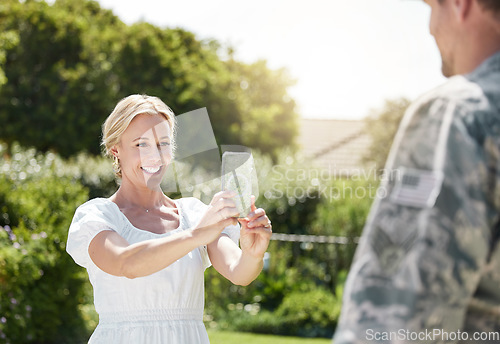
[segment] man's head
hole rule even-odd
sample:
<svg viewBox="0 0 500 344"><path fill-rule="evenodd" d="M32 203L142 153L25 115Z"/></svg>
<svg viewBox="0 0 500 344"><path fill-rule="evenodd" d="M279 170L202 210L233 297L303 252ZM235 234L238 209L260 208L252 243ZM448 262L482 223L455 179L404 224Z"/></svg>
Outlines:
<svg viewBox="0 0 500 344"><path fill-rule="evenodd" d="M431 8L430 33L434 36L442 58L442 73L447 77L459 74L465 74L471 72L488 57L500 49L500 0L424 0Z"/></svg>

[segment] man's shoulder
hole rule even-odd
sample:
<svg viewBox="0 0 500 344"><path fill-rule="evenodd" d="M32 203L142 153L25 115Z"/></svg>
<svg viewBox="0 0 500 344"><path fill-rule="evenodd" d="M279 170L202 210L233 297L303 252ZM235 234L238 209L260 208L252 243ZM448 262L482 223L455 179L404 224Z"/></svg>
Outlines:
<svg viewBox="0 0 500 344"><path fill-rule="evenodd" d="M437 87L418 98L410 107L407 111L418 115L431 118L442 117L446 111L454 111L454 120L464 120L468 122L480 120L485 120L492 116L498 118L498 114L500 103L500 73L498 76L477 80L471 79L466 76L455 76L451 78L445 83ZM496 79L496 82L491 81Z"/></svg>
<svg viewBox="0 0 500 344"><path fill-rule="evenodd" d="M443 84L431 90L420 97L414 103L416 109L434 102L447 103L451 104L457 108L461 108L467 112L493 112L497 113L500 106L500 52L486 60L470 74L454 76L450 78Z"/></svg>
<svg viewBox="0 0 500 344"><path fill-rule="evenodd" d="M419 106L437 101L446 102L451 102L457 104L462 103L475 102L479 99L484 98L484 93L480 85L467 79L465 76L460 75L449 78L444 84L438 86L419 97L414 103L415 105Z"/></svg>

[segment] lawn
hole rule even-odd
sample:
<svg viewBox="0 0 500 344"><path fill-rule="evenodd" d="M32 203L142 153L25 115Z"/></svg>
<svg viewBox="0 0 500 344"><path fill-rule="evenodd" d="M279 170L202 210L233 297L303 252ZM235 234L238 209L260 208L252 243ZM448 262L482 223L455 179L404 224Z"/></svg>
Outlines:
<svg viewBox="0 0 500 344"><path fill-rule="evenodd" d="M240 343L263 344L332 344L331 339L306 338L266 335L239 332L219 331L208 331L211 344L231 344Z"/></svg>

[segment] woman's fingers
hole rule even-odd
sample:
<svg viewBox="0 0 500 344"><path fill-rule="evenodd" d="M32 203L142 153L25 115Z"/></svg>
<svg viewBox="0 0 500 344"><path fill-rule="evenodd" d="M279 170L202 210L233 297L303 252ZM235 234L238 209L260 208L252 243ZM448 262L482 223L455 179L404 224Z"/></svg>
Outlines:
<svg viewBox="0 0 500 344"><path fill-rule="evenodd" d="M267 217L268 216L263 216L249 222L248 225L249 228L263 227L267 228L271 228L272 226L271 222L270 221Z"/></svg>
<svg viewBox="0 0 500 344"><path fill-rule="evenodd" d="M236 196L237 195L234 191L228 190L224 191L221 191L217 193L213 196L212 201L209 203L213 205L220 201L222 199L230 199Z"/></svg>
<svg viewBox="0 0 500 344"><path fill-rule="evenodd" d="M267 226L270 222L270 221L265 212L266 211L261 208L257 209L248 215L249 225L251 227L260 226L258 225Z"/></svg>
<svg viewBox="0 0 500 344"><path fill-rule="evenodd" d="M236 217L229 217L221 221L221 223L220 223L223 228L225 228L232 225L236 225L238 222Z"/></svg>
<svg viewBox="0 0 500 344"><path fill-rule="evenodd" d="M268 238L270 238L272 234L272 230L273 229L262 226L258 226L260 227L250 228L246 227L246 232L249 234L256 234L263 237ZM242 235L245 235L243 232Z"/></svg>
<svg viewBox="0 0 500 344"><path fill-rule="evenodd" d="M248 214L246 219L248 220L247 225L247 227L251 228L255 228L260 226L263 227L267 228L271 228L271 223L269 219L266 215L266 213L264 209L260 208L256 208L255 203L255 197L253 194L251 197L251 212Z"/></svg>
<svg viewBox="0 0 500 344"><path fill-rule="evenodd" d="M228 206L221 209L219 212L223 218L223 219L230 218L234 218L238 216L239 214L239 212L237 208L233 206L233 207Z"/></svg>
<svg viewBox="0 0 500 344"><path fill-rule="evenodd" d="M239 213L233 198L236 194L232 191L222 191L215 194L210 204L214 215L216 215L219 221L230 217L234 217L239 215Z"/></svg>
<svg viewBox="0 0 500 344"><path fill-rule="evenodd" d="M236 208L236 204L233 199L227 198L221 198L213 204L212 205L216 212L224 209L225 208Z"/></svg>

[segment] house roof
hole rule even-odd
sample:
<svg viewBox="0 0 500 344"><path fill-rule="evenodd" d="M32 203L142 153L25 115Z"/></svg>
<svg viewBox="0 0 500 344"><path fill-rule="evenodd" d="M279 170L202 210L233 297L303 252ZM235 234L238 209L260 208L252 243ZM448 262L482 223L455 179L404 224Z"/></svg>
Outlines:
<svg viewBox="0 0 500 344"><path fill-rule="evenodd" d="M305 157L313 159L319 168L326 169L333 173L340 175L348 175L365 168L361 160L366 151L371 143L371 138L366 134L364 121L360 120L311 119L305 118L300 119L300 130L298 142Z"/></svg>

